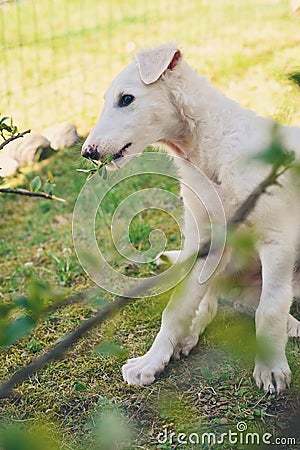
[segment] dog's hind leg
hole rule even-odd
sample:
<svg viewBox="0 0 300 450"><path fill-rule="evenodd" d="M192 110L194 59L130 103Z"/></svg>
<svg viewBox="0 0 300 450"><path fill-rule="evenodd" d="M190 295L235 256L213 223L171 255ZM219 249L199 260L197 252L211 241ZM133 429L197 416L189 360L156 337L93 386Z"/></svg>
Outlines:
<svg viewBox="0 0 300 450"><path fill-rule="evenodd" d="M292 239L287 240L286 236L292 236L289 229L268 235L268 241L262 244L259 252L262 264L262 275L263 283L261 296L259 305L256 311L256 330L259 346L259 353L256 359L254 377L258 386L271 393L278 392L289 387L290 381L290 371L285 353L285 348L288 337L287 326L290 306L292 301L292 280L295 243Z"/></svg>

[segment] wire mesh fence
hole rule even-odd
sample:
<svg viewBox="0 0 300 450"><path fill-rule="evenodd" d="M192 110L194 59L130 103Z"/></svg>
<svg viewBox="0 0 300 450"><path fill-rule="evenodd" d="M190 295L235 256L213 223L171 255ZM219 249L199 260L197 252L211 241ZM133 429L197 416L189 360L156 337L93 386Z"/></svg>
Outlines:
<svg viewBox="0 0 300 450"><path fill-rule="evenodd" d="M0 75L1 97L0 112L11 115L20 126L39 128L63 121L74 120L83 134L93 124L101 106L102 96L112 77L131 57L137 49L174 39L181 44L191 63L203 73L208 75L230 92L231 86L222 82L222 71L232 70L232 83L254 64L247 57L247 52L258 39L261 43L257 51L257 59L268 58L268 49L277 39L276 17L290 14L288 0L172 0L54 0L22 0L16 1L0 0ZM235 89L235 96L242 97L242 90L248 87L241 82L241 89ZM269 94L273 94L271 87Z"/></svg>

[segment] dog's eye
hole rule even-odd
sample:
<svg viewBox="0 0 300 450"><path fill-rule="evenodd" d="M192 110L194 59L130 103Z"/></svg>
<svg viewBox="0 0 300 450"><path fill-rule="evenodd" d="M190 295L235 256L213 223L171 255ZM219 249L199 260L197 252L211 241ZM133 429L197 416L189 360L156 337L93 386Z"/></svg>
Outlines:
<svg viewBox="0 0 300 450"><path fill-rule="evenodd" d="M132 103L135 99L135 97L133 95L125 94L120 97L118 104L119 107L126 107Z"/></svg>

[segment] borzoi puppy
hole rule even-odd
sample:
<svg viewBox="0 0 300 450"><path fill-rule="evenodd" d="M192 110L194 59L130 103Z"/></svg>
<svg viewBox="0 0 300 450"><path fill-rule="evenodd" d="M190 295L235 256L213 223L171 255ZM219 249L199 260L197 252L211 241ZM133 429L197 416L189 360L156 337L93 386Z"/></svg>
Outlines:
<svg viewBox="0 0 300 450"><path fill-rule="evenodd" d="M133 62L123 69L112 82L105 95L105 103L101 116L83 145L82 156L100 161L106 154L118 157L137 154L152 143L164 143L171 154L176 155L198 167L217 187L228 218L258 184L264 179L270 168L252 161L251 156L266 149L272 140L273 120L260 117L225 96L188 65L177 46L171 43L139 52ZM291 335L299 336L299 322L289 314L293 293L292 288L294 264L297 258L300 226L300 192L288 170L280 180L281 186L270 187L267 195L262 195L254 211L247 220L247 225L256 227L260 232L260 237L256 244L257 254L261 263L262 288L256 314L256 332L258 339L267 345L268 356L263 358L258 354L255 362L254 377L258 387L270 392L278 392L289 387L291 375L285 352L289 329ZM129 384L146 385L153 382L156 376L169 361L172 355L187 355L197 342L200 334L217 313L217 298L214 285L211 280L201 285L197 276L204 262L200 258L190 274L173 293L168 305L163 313L161 328L148 352L143 356L129 360L123 367L123 377ZM280 126L278 130L281 140L286 149L293 150L300 156L300 128ZM184 204L195 210L194 198L183 185L182 193ZM189 220L186 220L184 232L187 241L192 242ZM226 251L218 270L223 270L230 260ZM187 251L197 251L198 242L194 242L194 246ZM197 218L201 223L201 215L194 211Z"/></svg>

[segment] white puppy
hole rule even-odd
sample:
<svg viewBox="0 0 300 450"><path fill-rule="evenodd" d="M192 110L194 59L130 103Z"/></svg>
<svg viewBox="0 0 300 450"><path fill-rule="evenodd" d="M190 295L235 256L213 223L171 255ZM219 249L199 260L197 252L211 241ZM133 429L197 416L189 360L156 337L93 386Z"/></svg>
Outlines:
<svg viewBox="0 0 300 450"><path fill-rule="evenodd" d="M251 156L265 149L270 142L274 124L272 120L260 117L229 99L210 84L205 77L200 76L186 63L176 45L171 43L138 53L135 59L113 81L105 95L105 104L100 118L83 145L82 155L88 158L101 159L108 154L121 157L125 154L138 154L146 147L156 142L166 144L170 153L177 155L197 166L213 182L217 184L228 217L268 173L269 168L250 162ZM268 346L268 358L256 358L254 377L258 386L266 391L279 392L290 385L290 371L285 353L288 319L293 333L299 329L299 322L288 314L292 299L292 281L299 240L300 216L299 189L294 186L292 177L288 171L281 179L282 187L274 186L269 189L269 195L263 195L248 221L249 226L253 224L262 232L256 246L262 267L262 286L259 304L256 313L256 336ZM123 367L123 377L129 384L144 385L151 383L169 361L172 355L187 355L197 342L199 335L217 312L217 297L211 282L199 285L197 276L204 262L199 260L188 278L177 288L163 314L161 328L150 350L143 356L129 360ZM285 147L300 156L300 129L295 127L280 127L279 133ZM190 224L187 215L184 234L189 245L186 254L197 249L197 242L191 247ZM183 186L182 193L184 202L193 211L195 207L193 196ZM221 271L228 262L229 258L226 252L220 266ZM194 211L198 221L202 220L201 215Z"/></svg>

